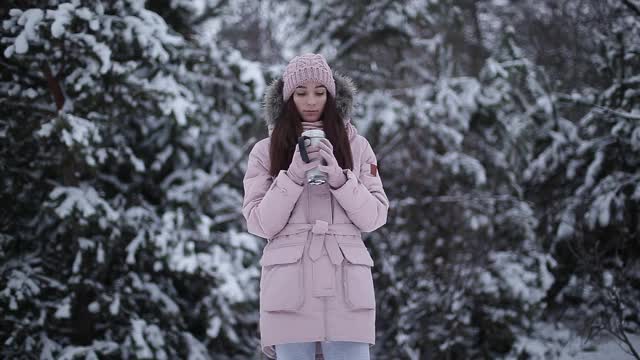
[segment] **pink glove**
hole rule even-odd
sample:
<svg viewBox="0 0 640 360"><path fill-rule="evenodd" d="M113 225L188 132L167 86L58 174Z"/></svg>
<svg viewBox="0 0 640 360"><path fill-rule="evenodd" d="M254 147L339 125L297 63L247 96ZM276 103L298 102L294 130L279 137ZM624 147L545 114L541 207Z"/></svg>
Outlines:
<svg viewBox="0 0 640 360"><path fill-rule="evenodd" d="M337 160L334 155L333 151L333 147L329 140L323 137L318 144L319 151L319 155L324 159L327 165L320 165L319 170L327 173L328 182L331 187L335 189L341 187L347 181L347 177L343 170L339 165Z"/></svg>
<svg viewBox="0 0 640 360"><path fill-rule="evenodd" d="M299 146L297 145L293 156L292 161L286 173L290 179L299 185L303 185L307 180L306 171L310 170L320 165L320 160L319 150L317 146L310 145L306 147L308 156L310 161L309 163L305 163L301 156Z"/></svg>

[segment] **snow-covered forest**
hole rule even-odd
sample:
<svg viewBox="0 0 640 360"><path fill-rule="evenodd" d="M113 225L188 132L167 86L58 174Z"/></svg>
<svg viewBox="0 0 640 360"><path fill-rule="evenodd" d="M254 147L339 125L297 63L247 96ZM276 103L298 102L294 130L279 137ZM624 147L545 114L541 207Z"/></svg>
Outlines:
<svg viewBox="0 0 640 360"><path fill-rule="evenodd" d="M247 155L254 143L268 135L260 110L263 91L293 56L303 52L323 53L334 70L351 77L359 88L353 123L373 146L390 206L388 224L363 238L374 259L377 311L374 359L577 359L604 344L626 358L640 359L640 0L417 0L413 1L205 0L3 0L0 11L0 359L261 359L258 332L259 259L265 241L247 233L241 210Z"/></svg>

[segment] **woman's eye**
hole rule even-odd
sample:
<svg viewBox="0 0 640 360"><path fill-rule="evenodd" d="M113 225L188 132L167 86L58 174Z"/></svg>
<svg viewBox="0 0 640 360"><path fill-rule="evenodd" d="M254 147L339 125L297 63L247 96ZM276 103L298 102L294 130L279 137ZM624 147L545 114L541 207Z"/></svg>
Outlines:
<svg viewBox="0 0 640 360"><path fill-rule="evenodd" d="M316 93L317 96L321 96L324 95L324 92L320 92L322 93Z"/></svg>

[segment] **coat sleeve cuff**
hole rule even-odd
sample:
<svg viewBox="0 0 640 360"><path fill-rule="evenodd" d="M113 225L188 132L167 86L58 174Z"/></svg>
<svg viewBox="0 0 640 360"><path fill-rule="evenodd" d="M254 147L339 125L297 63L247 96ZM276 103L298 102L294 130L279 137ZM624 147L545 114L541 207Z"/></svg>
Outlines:
<svg viewBox="0 0 640 360"><path fill-rule="evenodd" d="M341 173L345 176L346 180L345 181L340 187L334 188L333 186L329 185L330 190L335 190L339 189L344 186L349 179L348 174L347 176L347 171L351 171L348 169L342 169Z"/></svg>
<svg viewBox="0 0 640 360"><path fill-rule="evenodd" d="M357 189L359 185L358 179L351 169L343 170L347 177L347 181L340 187L336 189L330 187L330 191L338 201L343 208L348 212L358 208L361 204L355 204L353 196Z"/></svg>
<svg viewBox="0 0 640 360"><path fill-rule="evenodd" d="M275 186L283 193L290 194L296 196L301 194L304 186L300 185L295 182L286 174L286 170L281 170L276 178L274 182L274 186Z"/></svg>

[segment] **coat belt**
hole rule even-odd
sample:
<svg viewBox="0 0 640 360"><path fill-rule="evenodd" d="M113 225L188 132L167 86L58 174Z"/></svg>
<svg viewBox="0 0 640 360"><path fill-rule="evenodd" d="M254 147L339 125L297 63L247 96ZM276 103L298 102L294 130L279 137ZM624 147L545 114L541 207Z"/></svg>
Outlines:
<svg viewBox="0 0 640 360"><path fill-rule="evenodd" d="M344 257L340 250L337 242L335 236L326 236L327 234L336 235L360 235L361 231L353 224L331 224L322 220L316 220L314 224L310 223L291 223L286 225L276 236L289 235L305 232L311 230L312 234L312 239L309 251L310 258L315 261L321 256L323 246L326 247L331 262L336 265L340 265Z"/></svg>

